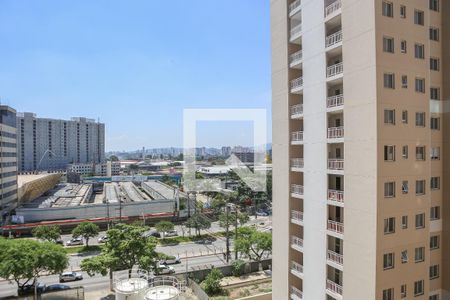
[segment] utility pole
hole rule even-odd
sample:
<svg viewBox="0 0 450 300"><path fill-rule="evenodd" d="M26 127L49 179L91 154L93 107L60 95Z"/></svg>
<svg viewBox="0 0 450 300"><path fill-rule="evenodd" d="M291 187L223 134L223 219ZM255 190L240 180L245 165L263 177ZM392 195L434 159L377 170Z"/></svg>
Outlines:
<svg viewBox="0 0 450 300"><path fill-rule="evenodd" d="M229 203L227 198L226 213L226 262L229 263L230 253L230 246L229 229Z"/></svg>
<svg viewBox="0 0 450 300"><path fill-rule="evenodd" d="M239 259L238 258L238 254L236 246L236 242L238 234L238 211L236 206L235 208L235 235L234 239L235 245L234 243L235 260Z"/></svg>

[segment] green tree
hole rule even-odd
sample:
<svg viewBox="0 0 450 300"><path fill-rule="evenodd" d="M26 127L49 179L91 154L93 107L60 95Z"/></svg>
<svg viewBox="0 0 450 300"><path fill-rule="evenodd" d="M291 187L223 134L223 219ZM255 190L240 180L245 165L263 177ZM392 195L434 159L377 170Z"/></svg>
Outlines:
<svg viewBox="0 0 450 300"><path fill-rule="evenodd" d="M52 242L55 242L59 240L61 236L61 230L59 226L57 225L51 225L47 226L38 226L34 228L33 228L32 232L33 236L41 240Z"/></svg>
<svg viewBox="0 0 450 300"><path fill-rule="evenodd" d="M237 222L236 219L236 212L229 212L228 215L228 225L231 226L236 226L234 225L242 226L249 221L250 218L248 214L244 212L245 213L239 212L237 214ZM219 224L221 227L226 229L227 221L227 216L226 212L222 212L219 216Z"/></svg>
<svg viewBox="0 0 450 300"><path fill-rule="evenodd" d="M109 270L111 280L112 271L130 269L130 276L133 266L138 265L143 269L150 271L155 269L160 257L155 250L156 246L156 238L145 236L146 227L135 226L124 224L117 224L115 227L107 231L107 235L108 241L102 250L102 253L98 256L84 259L81 264L81 269L86 272L91 276L98 274L106 275Z"/></svg>
<svg viewBox="0 0 450 300"><path fill-rule="evenodd" d="M205 215L198 213L196 213L190 217L185 223L186 227L195 229L197 236L199 236L201 231L201 230L205 230L210 228L211 226L211 222Z"/></svg>
<svg viewBox="0 0 450 300"><path fill-rule="evenodd" d="M219 213L224 206L225 208L226 202L222 194L218 193L211 201L211 205L210 205L213 210L217 213Z"/></svg>
<svg viewBox="0 0 450 300"><path fill-rule="evenodd" d="M29 239L11 240L0 239L0 277L5 279L14 281L17 285L18 289L22 289L27 284L35 282L38 277L44 274L55 274L63 272L68 267L68 258L65 249L59 245L49 242L41 242Z"/></svg>
<svg viewBox="0 0 450 300"><path fill-rule="evenodd" d="M109 157L109 161L110 160L114 162L119 161L119 159L116 155L112 155Z"/></svg>
<svg viewBox="0 0 450 300"><path fill-rule="evenodd" d="M207 294L211 296L219 295L223 293L223 290L220 283L223 276L222 272L218 269L217 268L213 268L202 283L202 286Z"/></svg>
<svg viewBox="0 0 450 300"><path fill-rule="evenodd" d="M76 238L81 237L85 239L86 241L86 247L90 246L88 245L89 239L98 235L100 230L99 226L93 223L89 222L84 222L76 226L72 231L72 236Z"/></svg>
<svg viewBox="0 0 450 300"><path fill-rule="evenodd" d="M172 222L168 221L159 221L155 226L155 227L158 232L162 232L163 238L164 240L165 236L165 232L170 231L174 229L174 225Z"/></svg>
<svg viewBox="0 0 450 300"><path fill-rule="evenodd" d="M238 229L238 236L235 242L235 248L238 252L252 260L260 261L265 253L271 253L272 249L272 237L271 233L267 232L259 232L256 228L252 226L253 227L242 227Z"/></svg>

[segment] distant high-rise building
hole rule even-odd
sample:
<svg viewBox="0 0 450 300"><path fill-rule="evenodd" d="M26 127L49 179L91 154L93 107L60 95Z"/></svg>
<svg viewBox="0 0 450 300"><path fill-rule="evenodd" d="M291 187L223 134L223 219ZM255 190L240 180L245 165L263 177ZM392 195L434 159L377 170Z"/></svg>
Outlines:
<svg viewBox="0 0 450 300"><path fill-rule="evenodd" d="M221 149L221 155L225 157L229 157L231 154L231 147L227 146L223 146Z"/></svg>
<svg viewBox="0 0 450 300"><path fill-rule="evenodd" d="M99 163L105 161L105 125L92 119L82 118L73 118L70 120L65 120L45 118L37 118L35 114L31 113L18 113L17 117L18 167L19 171L48 170L52 170L65 169L69 163Z"/></svg>
<svg viewBox="0 0 450 300"><path fill-rule="evenodd" d="M450 126L450 0L271 0L273 149L273 299L340 300L395 300L399 299L450 300L450 163Z"/></svg>
<svg viewBox="0 0 450 300"><path fill-rule="evenodd" d="M10 107L6 106L0 105L0 161L0 195L1 215L0 217L3 224L4 216L17 206L17 159L16 120L16 111Z"/></svg>

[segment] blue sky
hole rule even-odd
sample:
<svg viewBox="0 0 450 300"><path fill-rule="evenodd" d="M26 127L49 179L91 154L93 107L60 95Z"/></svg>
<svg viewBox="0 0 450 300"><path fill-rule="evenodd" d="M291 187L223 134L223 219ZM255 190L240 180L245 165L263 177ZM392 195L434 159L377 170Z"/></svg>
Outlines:
<svg viewBox="0 0 450 300"><path fill-rule="evenodd" d="M35 112L39 116L58 118L69 118L73 116L86 116L106 123L107 131L106 142L108 150L129 150L150 147L182 146L182 114L184 108L267 108L270 123L270 32L269 1L265 0L95 0L56 1L52 0L0 0L0 100L18 110ZM198 134L205 146L251 144L251 126L219 123L204 124Z"/></svg>

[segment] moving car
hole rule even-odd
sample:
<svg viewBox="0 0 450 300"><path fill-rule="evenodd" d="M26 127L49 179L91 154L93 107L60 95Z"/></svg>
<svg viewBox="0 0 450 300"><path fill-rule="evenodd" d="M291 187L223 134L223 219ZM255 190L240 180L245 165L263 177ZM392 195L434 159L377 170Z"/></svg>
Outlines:
<svg viewBox="0 0 450 300"><path fill-rule="evenodd" d="M165 265L159 265L158 268L158 274L161 275L165 275L175 273L175 269L171 266Z"/></svg>
<svg viewBox="0 0 450 300"><path fill-rule="evenodd" d="M61 274L60 273L59 279L60 283L69 281L73 281L82 280L83 278L82 274L78 272L65 272Z"/></svg>
<svg viewBox="0 0 450 300"><path fill-rule="evenodd" d="M72 238L72 239L66 242L66 246L72 246L79 245L83 245L83 241L82 238Z"/></svg>
<svg viewBox="0 0 450 300"><path fill-rule="evenodd" d="M22 287L24 288L18 289L18 295L21 296L33 295L35 291L35 285L33 284L27 284ZM37 283L37 294L40 294L46 291L47 286L45 284L41 283Z"/></svg>
<svg viewBox="0 0 450 300"><path fill-rule="evenodd" d="M202 244L207 245L212 244L212 241L209 239L202 239L200 240L196 240L195 243L198 244Z"/></svg>
<svg viewBox="0 0 450 300"><path fill-rule="evenodd" d="M144 237L148 237L152 236L158 238L162 237L161 236L161 234L155 230L150 230L143 233L143 235Z"/></svg>
<svg viewBox="0 0 450 300"><path fill-rule="evenodd" d="M57 291L69 289L71 288L70 286L61 284L51 284L53 285L48 285L45 290L46 292L53 291Z"/></svg>
<svg viewBox="0 0 450 300"><path fill-rule="evenodd" d="M170 231L164 232L164 236L167 237L171 237L178 236L178 234L176 230L172 230Z"/></svg>
<svg viewBox="0 0 450 300"><path fill-rule="evenodd" d="M103 243L107 242L107 236L102 236L98 238L98 243Z"/></svg>
<svg viewBox="0 0 450 300"><path fill-rule="evenodd" d="M181 263L181 261L179 257L172 256L174 257L169 257L160 261L161 266L162 265L166 265L177 264Z"/></svg>

